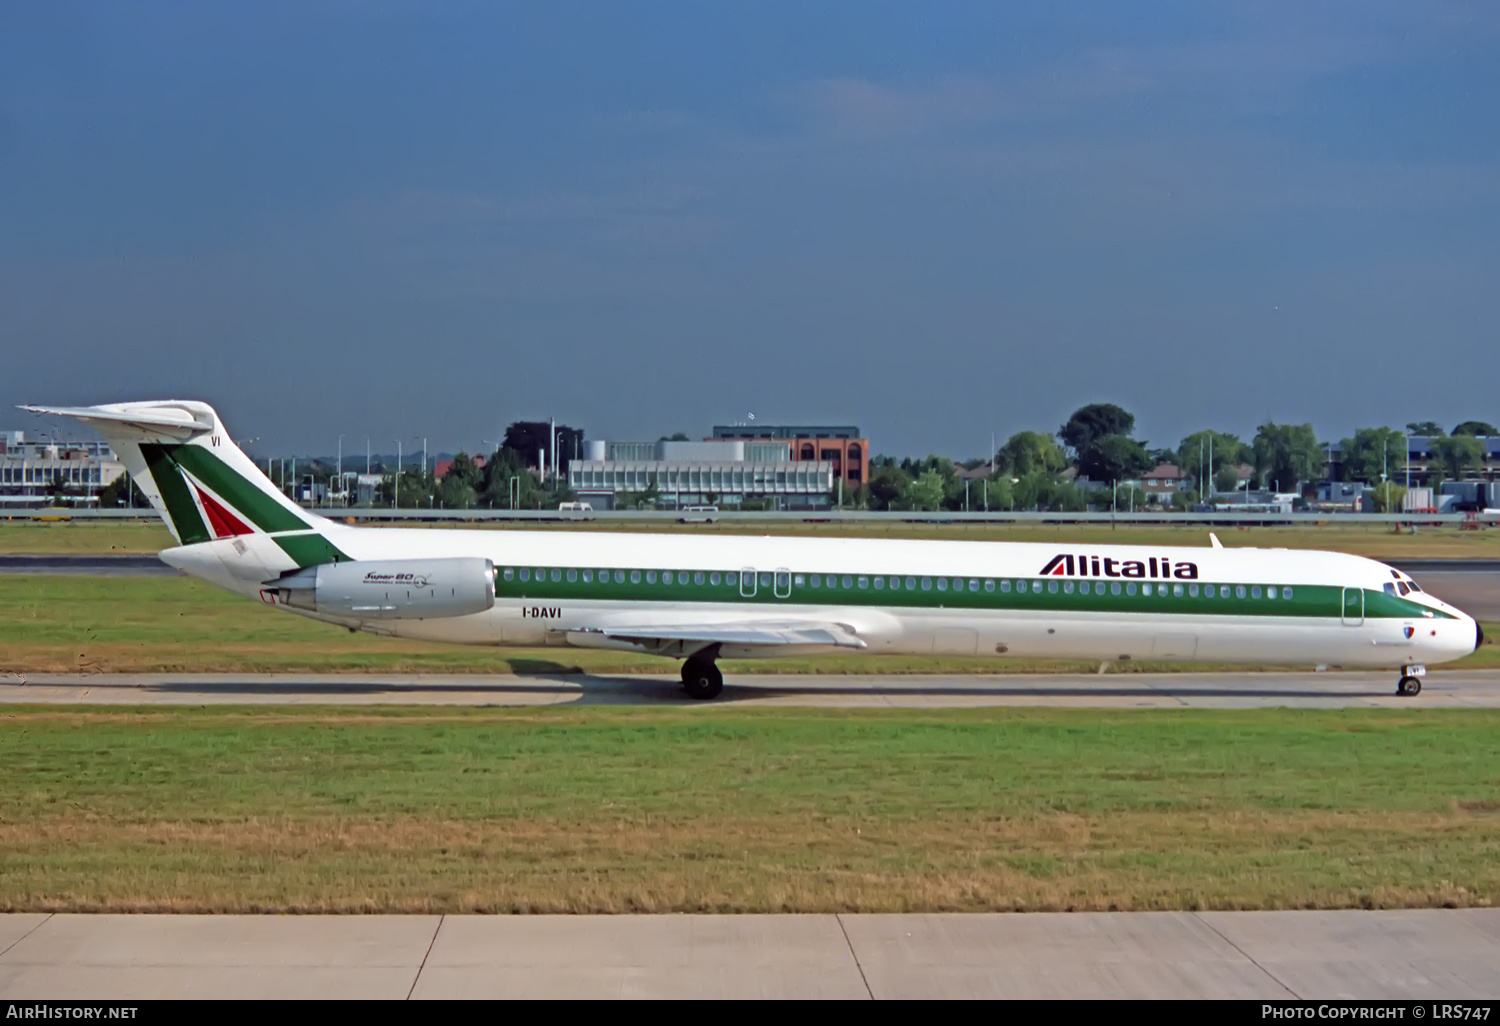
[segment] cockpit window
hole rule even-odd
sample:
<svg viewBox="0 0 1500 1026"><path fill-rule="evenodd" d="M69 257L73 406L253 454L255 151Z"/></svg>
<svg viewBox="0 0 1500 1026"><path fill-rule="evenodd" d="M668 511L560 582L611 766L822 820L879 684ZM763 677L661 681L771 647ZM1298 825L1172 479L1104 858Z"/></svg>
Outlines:
<svg viewBox="0 0 1500 1026"><path fill-rule="evenodd" d="M1383 586L1383 590L1388 594L1395 595L1397 594L1396 584L1387 581Z"/></svg>
<svg viewBox="0 0 1500 1026"><path fill-rule="evenodd" d="M1400 593L1403 597L1407 595L1411 592L1411 587L1404 582L1398 582Z"/></svg>
<svg viewBox="0 0 1500 1026"><path fill-rule="evenodd" d="M1423 590L1413 581L1409 583L1409 587L1412 592L1420 592Z"/></svg>

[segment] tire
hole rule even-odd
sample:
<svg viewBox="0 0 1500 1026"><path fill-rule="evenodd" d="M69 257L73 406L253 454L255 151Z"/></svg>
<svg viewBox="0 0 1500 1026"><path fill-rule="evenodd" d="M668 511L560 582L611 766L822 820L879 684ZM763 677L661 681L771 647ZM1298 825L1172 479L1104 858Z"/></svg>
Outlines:
<svg viewBox="0 0 1500 1026"><path fill-rule="evenodd" d="M684 664L682 673L684 687L688 695L695 700L709 700L719 696L723 689L723 678L721 672L714 663L697 663L690 661Z"/></svg>
<svg viewBox="0 0 1500 1026"><path fill-rule="evenodd" d="M1421 690L1421 682L1419 678L1412 676L1406 676L1399 680L1397 694L1408 697L1414 697L1420 694Z"/></svg>

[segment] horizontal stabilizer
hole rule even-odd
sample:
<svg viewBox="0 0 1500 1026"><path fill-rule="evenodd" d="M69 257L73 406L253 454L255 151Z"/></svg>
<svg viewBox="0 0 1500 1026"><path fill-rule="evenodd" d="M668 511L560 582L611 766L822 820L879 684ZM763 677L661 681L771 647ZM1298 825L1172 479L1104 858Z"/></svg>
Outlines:
<svg viewBox="0 0 1500 1026"><path fill-rule="evenodd" d="M23 404L20 409L33 413L64 416L99 425L117 425L136 428L153 435L164 433L183 438L215 429L212 414L206 416L177 405L133 403L83 407L48 407Z"/></svg>

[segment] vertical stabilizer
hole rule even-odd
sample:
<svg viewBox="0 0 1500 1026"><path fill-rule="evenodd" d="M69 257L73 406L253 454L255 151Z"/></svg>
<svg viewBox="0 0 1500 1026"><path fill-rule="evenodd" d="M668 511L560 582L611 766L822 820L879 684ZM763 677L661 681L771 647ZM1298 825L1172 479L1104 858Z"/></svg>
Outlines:
<svg viewBox="0 0 1500 1026"><path fill-rule="evenodd" d="M111 404L79 408L21 407L32 412L72 417L94 428L109 441L141 492L147 496L181 546L249 535L267 535L301 566L347 559L328 538L334 525L295 504L234 444L212 407L194 400Z"/></svg>

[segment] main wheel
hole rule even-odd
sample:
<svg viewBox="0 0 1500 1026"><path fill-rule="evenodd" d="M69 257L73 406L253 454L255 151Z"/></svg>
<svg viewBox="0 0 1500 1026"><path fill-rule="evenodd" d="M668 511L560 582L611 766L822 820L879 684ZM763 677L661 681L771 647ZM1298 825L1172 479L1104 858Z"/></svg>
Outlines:
<svg viewBox="0 0 1500 1026"><path fill-rule="evenodd" d="M684 687L689 697L701 700L713 699L719 696L723 689L723 678L721 672L714 663L689 660L683 665L682 674Z"/></svg>
<svg viewBox="0 0 1500 1026"><path fill-rule="evenodd" d="M1420 678L1413 676L1403 676L1398 683L1397 694L1403 696L1411 697L1419 695L1421 691L1421 683Z"/></svg>

